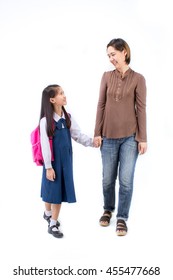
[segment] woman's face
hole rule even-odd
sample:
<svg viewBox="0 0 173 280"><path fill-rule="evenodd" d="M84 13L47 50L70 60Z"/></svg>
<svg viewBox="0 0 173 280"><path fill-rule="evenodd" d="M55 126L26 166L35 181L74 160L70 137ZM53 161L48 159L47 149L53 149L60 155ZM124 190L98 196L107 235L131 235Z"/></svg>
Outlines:
<svg viewBox="0 0 173 280"><path fill-rule="evenodd" d="M114 47L110 46L107 49L107 54L111 63L114 65L116 69L120 69L125 65L127 64L125 60L125 57L127 53L125 50L121 51L116 50Z"/></svg>

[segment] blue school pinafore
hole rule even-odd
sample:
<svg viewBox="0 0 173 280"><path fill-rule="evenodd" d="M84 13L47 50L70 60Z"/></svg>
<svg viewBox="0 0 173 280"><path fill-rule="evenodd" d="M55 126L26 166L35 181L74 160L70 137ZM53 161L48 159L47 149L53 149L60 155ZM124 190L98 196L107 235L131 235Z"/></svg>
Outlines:
<svg viewBox="0 0 173 280"><path fill-rule="evenodd" d="M41 188L41 196L43 201L48 203L59 204L63 202L67 202L71 203L76 202L75 191L74 187L73 174L72 151L72 147L70 131L67 127L65 119L61 118L58 122L54 121L55 127L53 139L53 147L54 161L52 162L52 166L55 171L56 177L54 181L51 181L46 178L46 170L44 165L43 168L42 181Z"/></svg>

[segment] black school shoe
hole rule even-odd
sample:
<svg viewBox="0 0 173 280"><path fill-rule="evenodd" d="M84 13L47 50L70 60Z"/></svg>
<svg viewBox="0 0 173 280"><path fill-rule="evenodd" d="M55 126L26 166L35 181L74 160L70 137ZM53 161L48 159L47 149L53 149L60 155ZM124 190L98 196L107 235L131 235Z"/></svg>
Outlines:
<svg viewBox="0 0 173 280"><path fill-rule="evenodd" d="M48 223L49 225L50 223L51 216L47 216L45 213L45 211L43 217ZM58 220L56 224L59 228L60 225L60 222Z"/></svg>
<svg viewBox="0 0 173 280"><path fill-rule="evenodd" d="M48 226L48 233L52 234L54 237L58 238L62 238L63 237L63 233L59 231L58 226L56 225L52 225L54 226ZM54 228L58 229L54 231L53 228Z"/></svg>

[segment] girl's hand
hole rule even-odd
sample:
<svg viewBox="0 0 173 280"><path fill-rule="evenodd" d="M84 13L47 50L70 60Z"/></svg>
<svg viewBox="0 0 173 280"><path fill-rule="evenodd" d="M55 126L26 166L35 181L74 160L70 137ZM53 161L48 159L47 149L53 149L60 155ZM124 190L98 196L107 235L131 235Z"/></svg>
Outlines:
<svg viewBox="0 0 173 280"><path fill-rule="evenodd" d="M147 150L147 142L139 142L138 145L138 151L140 155L144 154Z"/></svg>
<svg viewBox="0 0 173 280"><path fill-rule="evenodd" d="M94 142L94 147L98 148L99 147L101 146L102 140L101 136L96 136L95 138L94 136L93 144Z"/></svg>
<svg viewBox="0 0 173 280"><path fill-rule="evenodd" d="M54 181L55 179L55 172L53 168L50 168L46 170L46 178L51 181Z"/></svg>

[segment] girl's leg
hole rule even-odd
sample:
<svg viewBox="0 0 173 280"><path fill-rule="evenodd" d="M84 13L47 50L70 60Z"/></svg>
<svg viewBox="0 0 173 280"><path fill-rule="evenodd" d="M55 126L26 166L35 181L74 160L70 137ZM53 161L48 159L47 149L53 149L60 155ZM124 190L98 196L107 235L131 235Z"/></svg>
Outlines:
<svg viewBox="0 0 173 280"><path fill-rule="evenodd" d="M56 220L56 222L59 216L61 205L62 204L51 204L52 208L51 207L52 211L52 220Z"/></svg>
<svg viewBox="0 0 173 280"><path fill-rule="evenodd" d="M49 203L45 202L45 207L46 211L51 211L51 203Z"/></svg>
<svg viewBox="0 0 173 280"><path fill-rule="evenodd" d="M49 224L50 222L50 220L52 216L52 204L50 203L45 202L45 209L43 217ZM56 222L57 226L61 226L60 225L59 221ZM58 214L59 216L59 211Z"/></svg>
<svg viewBox="0 0 173 280"><path fill-rule="evenodd" d="M43 216L44 219L49 223L50 223L50 219L52 215L51 207L51 203L49 203L45 202L45 210Z"/></svg>
<svg viewBox="0 0 173 280"><path fill-rule="evenodd" d="M62 204L51 204L52 214L52 216L50 220L50 225L48 227L48 232L54 236L54 237L59 238L63 237L63 233L59 231L58 225L57 224L57 220L59 216L61 205Z"/></svg>

